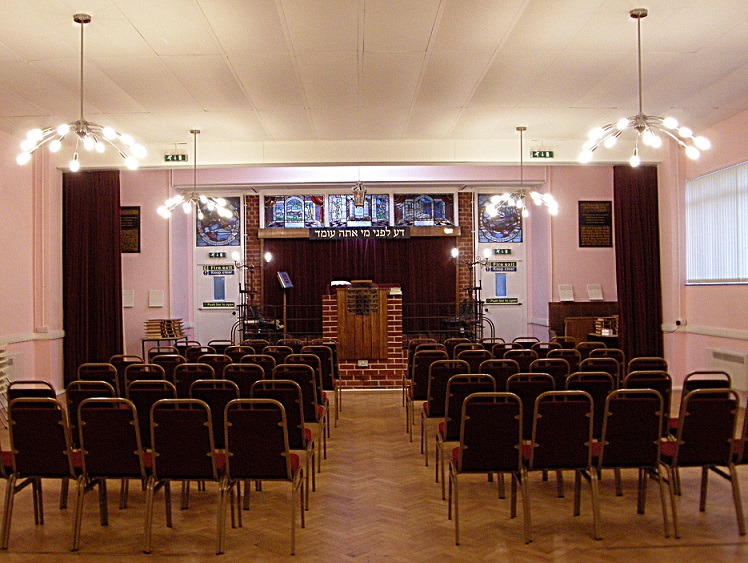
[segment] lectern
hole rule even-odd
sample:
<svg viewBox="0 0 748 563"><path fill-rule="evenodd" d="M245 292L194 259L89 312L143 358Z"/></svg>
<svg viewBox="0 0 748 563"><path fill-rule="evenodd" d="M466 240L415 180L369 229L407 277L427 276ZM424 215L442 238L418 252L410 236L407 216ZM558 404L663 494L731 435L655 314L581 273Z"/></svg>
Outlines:
<svg viewBox="0 0 748 563"><path fill-rule="evenodd" d="M352 281L351 287L342 287L337 290L338 330L338 355L341 360L376 360L387 359L388 353L387 298L389 292L388 288L378 288L370 281Z"/></svg>

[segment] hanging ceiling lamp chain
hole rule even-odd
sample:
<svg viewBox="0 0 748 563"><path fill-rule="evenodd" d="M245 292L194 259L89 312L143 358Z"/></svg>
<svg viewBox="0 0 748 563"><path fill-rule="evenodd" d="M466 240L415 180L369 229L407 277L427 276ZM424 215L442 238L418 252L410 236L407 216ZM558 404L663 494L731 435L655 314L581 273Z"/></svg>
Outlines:
<svg viewBox="0 0 748 563"><path fill-rule="evenodd" d="M228 202L223 198L216 198L198 193L197 184L197 136L201 131L197 129L193 129L189 131L193 136L193 184L192 191L189 195L179 194L165 201L164 204L157 209L157 213L165 218L169 218L172 212L177 206L181 205L185 214L189 214L194 207L198 219L202 220L204 218L203 207L210 213L216 212L220 217L227 219L233 217L233 213L228 207Z"/></svg>
<svg viewBox="0 0 748 563"><path fill-rule="evenodd" d="M678 125L677 120L671 117L650 116L643 113L643 86L641 34L641 20L648 15L648 10L643 8L630 10L630 17L637 21L638 98L638 113L633 116L621 119L616 122L591 130L579 158L579 162L586 163L592 159L593 153L601 144L606 148L612 148L624 132L630 129L636 131L635 145L629 162L633 168L640 165L641 160L639 154L639 139L644 145L659 149L663 143L661 135L671 138L683 148L687 156L692 159L699 159L701 150L708 150L711 146L709 140L702 136L695 136L689 128Z"/></svg>
<svg viewBox="0 0 748 563"><path fill-rule="evenodd" d="M84 28L91 20L91 15L79 13L73 16L73 21L80 26L80 112L79 119L73 122L43 129L36 128L28 132L26 138L21 144L21 151L16 160L20 166L29 162L33 153L42 146L48 144L50 152L55 153L60 152L64 140L71 131L75 133L75 145L73 156L68 165L70 171L75 172L80 169L79 150L80 144L87 151L105 152L107 144L114 148L123 160L126 167L130 169L137 169L139 164L138 160L146 157L146 150L144 146L135 142L130 135L120 133L110 127L102 127L96 123L87 121L84 116Z"/></svg>

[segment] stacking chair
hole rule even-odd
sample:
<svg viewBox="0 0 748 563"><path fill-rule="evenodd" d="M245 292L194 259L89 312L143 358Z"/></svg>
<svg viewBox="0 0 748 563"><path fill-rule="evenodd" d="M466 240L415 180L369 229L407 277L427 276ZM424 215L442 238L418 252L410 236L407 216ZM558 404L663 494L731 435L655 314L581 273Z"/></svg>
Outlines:
<svg viewBox="0 0 748 563"><path fill-rule="evenodd" d="M454 353L454 349L457 344L466 343L470 343L470 339L463 337L452 337L448 338L444 341L444 345L449 356L449 358L454 359L455 357Z"/></svg>
<svg viewBox="0 0 748 563"><path fill-rule="evenodd" d="M155 364L147 364L134 364L128 365L125 369L124 379L125 383L125 391L133 381L140 380L166 380L165 371L163 367Z"/></svg>
<svg viewBox="0 0 748 563"><path fill-rule="evenodd" d="M262 350L266 346L270 345L270 343L267 339L255 338L251 338L242 340L241 345L247 345L251 346L255 349L256 353Z"/></svg>
<svg viewBox="0 0 748 563"><path fill-rule="evenodd" d="M448 381L453 375L470 373L468 362L461 359L443 359L432 362L429 368L427 398L421 411L421 453L425 455L425 465L428 466L429 455L428 450L428 438L429 432L427 428L427 420L443 420L445 415L446 390Z"/></svg>
<svg viewBox="0 0 748 563"><path fill-rule="evenodd" d="M573 470L575 474L574 503L574 516L580 515L581 495L581 481L584 477L590 485L594 538L601 539L599 524L599 508L597 494L598 484L592 470L592 455L593 405L592 398L584 391L550 391L540 394L535 403L533 418L532 439L527 467L528 471L545 470Z"/></svg>
<svg viewBox="0 0 748 563"><path fill-rule="evenodd" d="M575 348L577 344L576 338L572 336L565 336L562 335L558 336L554 336L550 341L560 344L562 348Z"/></svg>
<svg viewBox="0 0 748 563"><path fill-rule="evenodd" d="M741 536L746 534L738 477L735 466L732 449L733 441L738 429L738 413L740 402L737 392L731 389L697 389L688 393L683 401L679 415L679 420L675 441L667 441L662 443L662 460L666 467L669 481L676 485L670 490L675 538L679 537L677 509L675 494L681 492L678 470L685 467L701 467L701 488L700 511L704 512L706 508L707 488L709 469L731 482L738 529ZM726 472L719 468L726 468Z"/></svg>
<svg viewBox="0 0 748 563"><path fill-rule="evenodd" d="M114 389L117 396L121 396L120 391L124 392L124 389L120 390L118 386L118 373L116 367L109 363L83 363L77 369L77 380L94 381L104 381L110 384Z"/></svg>
<svg viewBox="0 0 748 563"><path fill-rule="evenodd" d="M106 381L86 380L74 380L69 383L66 388L66 399L68 416L71 433L71 440L72 444L75 449L79 448L78 435L78 408L82 401L88 398L94 397L115 398L117 395L115 389L112 384Z"/></svg>
<svg viewBox="0 0 748 563"><path fill-rule="evenodd" d="M261 353L273 357L277 365L285 362L286 357L290 354L294 353L292 348L288 346L276 345L270 345L263 348Z"/></svg>
<svg viewBox="0 0 748 563"><path fill-rule="evenodd" d="M522 460L522 418L522 404L520 398L510 393L500 392L496 393L474 393L466 397L462 405L459 446L453 449L450 461L450 471L448 517L452 517L452 506L454 500L455 545L460 545L458 476L465 474L508 473L512 476L512 487L510 518L516 517L516 489L520 488L523 501L524 529L524 539L527 544L530 540L530 525L529 496L527 488L527 472Z"/></svg>
<svg viewBox="0 0 748 563"><path fill-rule="evenodd" d="M227 450L225 473L225 488L227 494L223 496L220 513L224 514L227 497L232 497L234 488L238 491L238 485L243 481L253 480L272 481L287 481L291 486L291 525L290 554L295 554L296 508L298 503L301 514L301 526L305 528L304 507L304 472L298 456L290 451L286 411L280 402L270 399L240 399L230 402L225 412L225 427Z"/></svg>
<svg viewBox="0 0 748 563"><path fill-rule="evenodd" d="M700 370L698 371L690 372L684 379L681 392L681 399L680 406L682 407L683 401L689 392L698 389L728 389L732 388L732 378L728 373L720 370ZM677 428L678 422L678 417L670 417L670 429L672 433Z"/></svg>
<svg viewBox="0 0 748 563"><path fill-rule="evenodd" d="M531 349L536 351L539 359L547 358L547 353L551 350L561 348L561 344L557 342L537 342L531 345Z"/></svg>
<svg viewBox="0 0 748 563"><path fill-rule="evenodd" d="M189 398L189 393L190 387L194 381L201 379L215 379L216 377L213 367L204 363L192 363L188 362L178 365L175 369L173 382L175 386L178 398Z"/></svg>
<svg viewBox="0 0 748 563"><path fill-rule="evenodd" d="M668 365L666 359L659 357L634 357L628 363L626 373L627 375L634 371L668 371Z"/></svg>
<svg viewBox="0 0 748 563"><path fill-rule="evenodd" d="M152 360L155 356L163 354L179 354L179 349L175 346L155 346L148 349L145 359L147 363L152 363Z"/></svg>
<svg viewBox="0 0 748 563"><path fill-rule="evenodd" d="M219 471L218 456L214 446L213 426L210 407L202 401L194 399L161 399L151 407L150 418L151 443L153 450L151 474L147 482L146 492L144 553L151 553L154 496L159 490L164 489L167 527L172 528L171 501L171 481L212 481L218 483L216 554L224 552L224 525L225 487L219 481Z"/></svg>
<svg viewBox="0 0 748 563"><path fill-rule="evenodd" d="M540 342L539 338L531 336L523 336L521 337L517 337L512 340L513 343L518 345L526 349L531 349L534 344Z"/></svg>
<svg viewBox="0 0 748 563"><path fill-rule="evenodd" d="M234 382L238 387L241 398L250 398L252 385L259 380L265 379L265 373L261 365L250 363L239 363L230 364L224 367L223 378Z"/></svg>
<svg viewBox="0 0 748 563"><path fill-rule="evenodd" d="M207 354L201 355L196 362L210 365L213 369L215 378L221 378L225 367L233 362L230 357L224 354L214 353L216 354Z"/></svg>
<svg viewBox="0 0 748 563"><path fill-rule="evenodd" d="M165 378L169 381L174 381L174 369L179 365L187 362L186 358L178 354L161 354L152 358L151 362L164 368Z"/></svg>
<svg viewBox="0 0 748 563"><path fill-rule="evenodd" d="M200 347L201 343L199 341L186 339L179 341L174 345L177 349L179 355L186 357L186 352L187 348L194 347Z"/></svg>
<svg viewBox="0 0 748 563"><path fill-rule="evenodd" d="M161 399L177 399L177 393L176 388L172 382L164 380L137 380L130 383L127 389L126 397L136 408L139 432L143 449L146 450L151 450L150 415L151 406Z"/></svg>
<svg viewBox="0 0 748 563"><path fill-rule="evenodd" d="M617 472L629 468L639 470L637 513L644 514L645 509L647 477L653 478L659 482L665 537L669 537L669 530L665 486L670 488L671 482L665 478L661 469L660 440L663 412L662 398L657 391L646 389L622 389L611 392L608 396L603 409L604 417L602 436L599 442L599 452L597 460L598 476L605 469L613 469ZM621 495L620 486L620 479L616 478L617 494Z"/></svg>
<svg viewBox="0 0 748 563"><path fill-rule="evenodd" d="M570 373L570 367L567 361L562 358L539 358L531 362L529 372L532 373L547 373L553 377L556 389L560 390L565 388L566 380Z"/></svg>
<svg viewBox="0 0 748 563"><path fill-rule="evenodd" d="M215 351L215 353L224 354L227 348L234 345L234 342L231 340L227 340L215 339L208 342L208 346L212 347Z"/></svg>
<svg viewBox="0 0 748 563"><path fill-rule="evenodd" d="M480 373L480 366L484 360L492 359L492 355L491 352L481 347L482 348L470 349L464 349L457 354L457 358L468 363L470 373Z"/></svg>
<svg viewBox="0 0 748 563"><path fill-rule="evenodd" d="M549 359L552 358L564 358L569 364L569 372L574 373L579 370L579 366L581 362L581 355L578 350L574 349L562 348L560 349L549 350L546 357Z"/></svg>
<svg viewBox="0 0 748 563"><path fill-rule="evenodd" d="M197 363L200 356L207 354L215 354L216 350L210 346L206 346L196 345L194 346L189 346L185 351L183 355L186 359L188 363Z"/></svg>
<svg viewBox="0 0 748 563"><path fill-rule="evenodd" d="M406 381L410 378L412 370L412 366L417 346L426 343L436 343L436 340L432 338L422 337L418 338L413 338L408 341L406 370L404 371L402 381L402 402L403 406L406 406L406 394L407 388Z"/></svg>
<svg viewBox="0 0 748 563"><path fill-rule="evenodd" d="M493 358L498 359L503 359L506 352L513 349L522 348L517 344L510 342L498 342L491 345L491 351Z"/></svg>
<svg viewBox="0 0 748 563"><path fill-rule="evenodd" d="M603 357L591 356L581 361L579 368L579 372L604 372L609 373L614 380L615 388L619 388L621 381L621 364L614 357Z"/></svg>
<svg viewBox="0 0 748 563"><path fill-rule="evenodd" d="M442 359L449 359L446 350L434 349L436 350L418 350L414 355L410 376L406 381L406 431L409 435L410 441L412 441L412 427L415 422L414 403L417 401L424 401L427 399L428 385L428 377L430 364L434 361Z"/></svg>
<svg viewBox="0 0 748 563"><path fill-rule="evenodd" d="M81 473L78 478L72 550L77 551L80 546L84 496L94 485L98 486L99 498L100 520L102 526L108 525L106 479L120 479L125 483L127 479L139 479L144 484L147 478L136 408L132 402L121 398L86 398L80 404L76 413L79 423L79 440L81 447ZM123 497L119 508L123 508ZM124 486L120 496L125 494Z"/></svg>
<svg viewBox="0 0 748 563"><path fill-rule="evenodd" d="M114 388L118 390L118 396L124 397L126 393L125 374L125 370L128 365L145 363L141 356L118 354L112 356L108 362L115 366L118 376L118 385Z"/></svg>
<svg viewBox="0 0 748 563"><path fill-rule="evenodd" d="M530 365L534 360L538 359L537 353L533 350L529 348L514 348L505 352L503 358L515 360L518 364L521 372L525 373L530 371Z"/></svg>
<svg viewBox="0 0 748 563"><path fill-rule="evenodd" d="M291 348L294 354L301 353L301 350L304 346L304 340L297 338L282 338L277 341L275 345L282 346L287 346Z"/></svg>
<svg viewBox="0 0 748 563"><path fill-rule="evenodd" d="M658 390L663 400L663 424L662 435L667 436L670 425L669 421L671 408L672 381L670 376L666 371L650 370L648 371L638 371L630 372L623 381L622 387L628 389L639 389L646 388Z"/></svg>
<svg viewBox="0 0 748 563"><path fill-rule="evenodd" d="M605 403L609 394L616 388L614 379L608 372L576 372L568 377L566 381L565 388L567 390L585 391L592 397L594 409L593 428L593 438L597 441L601 440L605 412Z"/></svg>
<svg viewBox="0 0 748 563"><path fill-rule="evenodd" d="M577 351L579 351L582 360L588 358L592 350L606 348L606 344L602 342L586 341L580 341L576 346Z"/></svg>
<svg viewBox="0 0 748 563"><path fill-rule="evenodd" d="M8 409L8 424L11 460L11 468L6 485L5 504L0 541L0 549L8 549L14 501L17 493L31 484L34 509L35 524L42 525L44 521L41 483L43 479L60 479L64 486L70 478L76 478L67 413L60 402L55 399L46 397L22 397L11 400ZM66 496L68 491L62 486Z"/></svg>
<svg viewBox="0 0 748 563"><path fill-rule="evenodd" d="M481 363L478 373L488 374L492 376L496 383L496 389L499 391L506 391L506 383L510 376L520 372L519 364L514 360L508 359L488 359Z"/></svg>
<svg viewBox="0 0 748 563"><path fill-rule="evenodd" d="M305 481L305 509L309 510L310 475L311 477L311 491L316 490L316 476L313 470L315 466L315 442L311 430L305 427L303 405L303 392L296 381L276 379L278 380L260 380L253 385L250 398L257 399L274 399L283 405L286 414L289 444L289 448L292 452L304 455Z"/></svg>
<svg viewBox="0 0 748 563"><path fill-rule="evenodd" d="M9 382L7 388L7 400L6 404L9 405L14 399L23 398L47 398L56 399L56 392L53 386L48 382L40 380L18 380Z"/></svg>
<svg viewBox="0 0 748 563"><path fill-rule="evenodd" d="M223 353L229 357L233 363L240 363L243 356L249 354L255 354L256 352L255 348L249 345L234 345L227 347Z"/></svg>
<svg viewBox="0 0 748 563"><path fill-rule="evenodd" d="M520 372L511 376L507 381L506 387L506 391L513 393L521 398L523 409L523 422L522 426L524 434L524 439L528 440L532 438L532 427L534 406L537 398L543 393L555 390L555 380L550 374L542 373L524 373Z"/></svg>
<svg viewBox="0 0 748 563"><path fill-rule="evenodd" d="M445 399L445 414L444 421L439 424L436 436L436 458L435 479L437 483L441 478L442 500L446 500L445 483L445 470L446 456L451 454L451 447L456 447L459 441L463 400L472 393L487 392L496 392L496 384L491 376L484 374L459 374L451 377L448 382Z"/></svg>
<svg viewBox="0 0 748 563"><path fill-rule="evenodd" d="M323 382L322 363L318 355L310 353L295 353L287 355L284 363L290 363L288 364L299 363L309 365L315 369L315 379L317 391L317 399L318 407L324 408L323 418L326 426L325 430L328 437L330 437L329 412L330 410L329 403L329 399L323 388Z"/></svg>
<svg viewBox="0 0 748 563"><path fill-rule="evenodd" d="M241 357L241 363L253 363L261 366L264 372L264 378L269 380L272 376L272 372L276 365L275 359L272 356L264 354L248 354Z"/></svg>
<svg viewBox="0 0 748 563"><path fill-rule="evenodd" d="M322 456L317 449L317 472L321 472L321 459L326 457L326 434L324 414L324 409L318 405L318 388L315 369L307 364L278 364L273 371L272 379L291 380L296 382L302 390L303 408L305 422L316 436L315 440L317 447L322 446Z"/></svg>
<svg viewBox="0 0 748 563"><path fill-rule="evenodd" d="M203 379L194 381L190 386L189 398L201 400L209 406L212 415L214 442L215 447L218 451L224 449L223 421L220 415L224 411L226 406L230 401L240 398L240 394L238 386L234 382L224 379Z"/></svg>
<svg viewBox="0 0 748 563"><path fill-rule="evenodd" d="M301 354L314 354L319 358L320 366L321 385L324 393L329 392L333 394L334 408L334 425L337 426L337 422L340 410L341 392L339 380L336 373L334 355L331 347L323 344L313 344L304 346L301 350Z"/></svg>
<svg viewBox="0 0 748 563"><path fill-rule="evenodd" d="M458 359L460 353L466 350L485 350L485 347L480 343L468 341L469 342L462 342L454 345L451 356L449 356L453 358ZM419 346L416 351L424 349L444 349L446 352L446 346L438 344L434 345L428 345L428 344L422 347Z"/></svg>
<svg viewBox="0 0 748 563"><path fill-rule="evenodd" d="M625 354L620 348L611 348L599 348L590 350L588 358L597 358L604 357L613 358L618 361L620 368L620 372L619 383L625 376L625 371L627 367L625 358Z"/></svg>

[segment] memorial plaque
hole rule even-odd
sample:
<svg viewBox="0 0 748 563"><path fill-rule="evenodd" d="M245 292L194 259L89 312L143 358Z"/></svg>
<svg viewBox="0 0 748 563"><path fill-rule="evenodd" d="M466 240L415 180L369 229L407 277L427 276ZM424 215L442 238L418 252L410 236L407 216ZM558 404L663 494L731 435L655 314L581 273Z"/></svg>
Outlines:
<svg viewBox="0 0 748 563"><path fill-rule="evenodd" d="M579 221L579 247L613 247L612 217L612 201L579 201L578 215Z"/></svg>
<svg viewBox="0 0 748 563"><path fill-rule="evenodd" d="M141 208L138 206L131 206L127 207L121 207L120 225L121 227L121 253L140 253L140 214Z"/></svg>

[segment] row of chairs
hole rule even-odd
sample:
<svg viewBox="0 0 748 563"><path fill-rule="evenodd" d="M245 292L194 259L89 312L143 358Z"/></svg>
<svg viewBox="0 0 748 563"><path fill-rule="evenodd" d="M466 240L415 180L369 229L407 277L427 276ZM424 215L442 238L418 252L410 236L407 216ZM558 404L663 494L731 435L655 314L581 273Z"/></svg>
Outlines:
<svg viewBox="0 0 748 563"><path fill-rule="evenodd" d="M250 481L288 481L291 485L291 554L295 551L296 506L301 514L301 526L305 526L304 512L308 505L305 495L305 470L298 453L292 450L292 435L296 430L290 423L289 413L279 400L271 398L233 399L220 412L212 411L207 403L198 399L161 399L154 403L149 412L150 449L144 448L136 407L131 401L121 398L88 398L80 403L77 414L79 450L73 447L72 433L67 411L57 399L45 397L23 397L11 400L9 411L11 449L7 466L2 469L7 482L0 548L8 549L14 499L17 493L31 484L36 524L43 524L41 479L78 480L71 550L78 550L80 545L84 499L86 492L98 486L101 525L107 525L106 479L136 479L146 484L144 552L151 552L154 498L159 490L164 490L167 526L172 527L170 486L172 482L215 482L218 490L216 553L223 553L226 540L226 507L230 503L232 527L241 526L240 485ZM216 444L219 434L225 448L219 449Z"/></svg>

